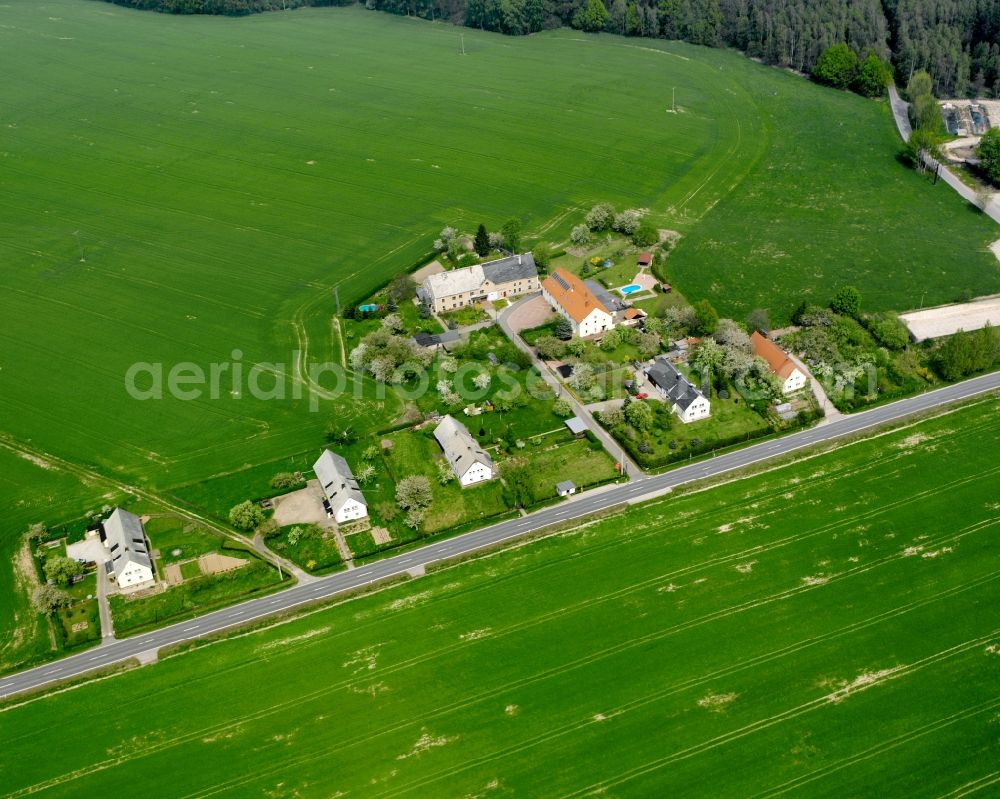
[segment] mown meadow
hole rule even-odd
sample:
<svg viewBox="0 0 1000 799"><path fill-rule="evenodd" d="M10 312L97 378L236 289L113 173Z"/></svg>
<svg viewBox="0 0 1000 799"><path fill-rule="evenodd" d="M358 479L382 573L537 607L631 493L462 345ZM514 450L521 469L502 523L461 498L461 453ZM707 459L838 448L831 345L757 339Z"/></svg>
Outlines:
<svg viewBox="0 0 1000 799"><path fill-rule="evenodd" d="M997 785L1000 631L995 611L1000 595L996 449L1000 444L1000 399L994 396L935 418L707 490L633 507L609 519L432 573L426 577L124 674L0 711L0 792L9 797L98 795L124 783L147 796L584 796L949 796ZM68 718L103 718L101 729L66 746ZM115 714L107 716L109 690L115 696Z"/></svg>

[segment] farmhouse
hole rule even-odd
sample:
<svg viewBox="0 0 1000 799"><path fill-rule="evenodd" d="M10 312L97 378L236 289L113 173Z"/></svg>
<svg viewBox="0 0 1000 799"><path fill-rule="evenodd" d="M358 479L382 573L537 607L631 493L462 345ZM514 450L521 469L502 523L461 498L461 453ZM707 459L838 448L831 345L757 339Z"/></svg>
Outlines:
<svg viewBox="0 0 1000 799"><path fill-rule="evenodd" d="M538 273L532 254L528 252L485 263L438 273L427 277L418 291L418 297L436 313L440 313L468 306L486 300L490 301L524 294L539 290Z"/></svg>
<svg viewBox="0 0 1000 799"><path fill-rule="evenodd" d="M657 357L652 366L646 368L645 373L650 383L662 398L671 405L673 411L685 424L710 417L710 402L667 358Z"/></svg>
<svg viewBox="0 0 1000 799"><path fill-rule="evenodd" d="M571 323L574 335L581 337L593 336L613 328L615 324L614 316L615 310L613 298L611 308L607 307L588 285L578 277L561 268L557 268L542 284L543 295L552 308Z"/></svg>
<svg viewBox="0 0 1000 799"><path fill-rule="evenodd" d="M100 532L101 539L110 552L111 556L109 575L122 588L130 588L142 586L153 582L154 578L151 559L142 523L139 517L118 507L101 525Z"/></svg>
<svg viewBox="0 0 1000 799"><path fill-rule="evenodd" d="M806 382L806 376L802 370L798 368L788 355L773 342L756 330L751 337L751 344L755 355L766 361L770 369L782 382L782 392L787 395L803 388Z"/></svg>
<svg viewBox="0 0 1000 799"><path fill-rule="evenodd" d="M463 425L451 416L447 414L434 430L434 436L443 451L445 457L463 488L481 482L487 481L493 478L494 465L492 459L482 448Z"/></svg>
<svg viewBox="0 0 1000 799"><path fill-rule="evenodd" d="M313 467L329 505L329 512L338 524L363 518L368 515L367 503L349 466L344 458L325 449Z"/></svg>

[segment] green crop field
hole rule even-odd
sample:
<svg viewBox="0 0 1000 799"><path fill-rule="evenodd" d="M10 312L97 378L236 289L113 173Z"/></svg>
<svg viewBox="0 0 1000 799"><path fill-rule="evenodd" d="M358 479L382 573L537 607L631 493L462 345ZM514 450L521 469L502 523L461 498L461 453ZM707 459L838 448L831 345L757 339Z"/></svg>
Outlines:
<svg viewBox="0 0 1000 799"><path fill-rule="evenodd" d="M1000 781L1000 570L998 566L1000 399L994 396L936 418L722 486L632 508L608 520L451 568L286 623L0 712L0 791L6 796L99 796L123 784L145 796L661 796L942 797L994 792ZM88 735L72 736L74 720L87 725Z"/></svg>
<svg viewBox="0 0 1000 799"><path fill-rule="evenodd" d="M219 399L136 401L123 391L124 373L133 362L212 364L239 350L245 373L256 362L285 376L286 394L303 385L293 351L323 362L330 358L331 287L354 300L420 257L443 224L498 226L507 216L521 216L528 233L560 240L583 208L600 199L642 207L686 234L675 256L680 287L692 300L707 292L725 309L763 302L763 287L775 294L775 313L800 295L803 283L831 289L849 276L876 306L915 305L913 242L937 238L943 255L925 265L926 302L949 300L958 284L977 292L1000 289L1000 274L982 250L993 229L943 188L932 189L895 163L891 125L879 105L827 90L721 51L558 32L518 39L465 30L466 56L461 56L456 28L349 9L316 9L238 19L172 17L73 0L6 7L0 38L10 68L0 91L4 134L0 229L0 272L6 294L0 409L6 431L66 456L162 489L314 447L329 415L354 415L361 426L393 418L397 402L342 402L308 414L306 400L257 401L223 374ZM739 256L731 215L745 221L750 204L755 256ZM760 189L776 175L796 189L791 210L784 198ZM782 281L769 271L776 251L788 252ZM858 209L870 226L854 225L844 206ZM666 113L675 84L681 113Z"/></svg>
<svg viewBox="0 0 1000 799"><path fill-rule="evenodd" d="M1000 272L984 248L994 228L943 187L932 187L894 162L897 146L884 106L818 87L724 51L559 31L514 39L465 29L463 56L456 28L351 9L316 9L232 19L149 14L82 0L6 4L0 34L6 70L0 89L0 276L5 298L0 340L0 431L18 449L52 454L120 482L183 498L216 516L251 492L240 480L264 463L311 462L329 420L365 432L392 424L403 406L391 392L380 398L370 380L347 375L351 397L310 409L309 396L316 384L306 364L340 359L329 328L336 286L344 302L356 300L424 255L442 225L498 227L506 217L520 216L527 238L561 242L588 206L597 201L648 208L657 222L684 234L666 269L689 300L708 296L727 314L766 304L777 318L807 290L820 299L847 279L859 286L870 309L949 301L959 291L1000 291ZM0 608L8 611L12 575L7 565L27 522L68 520L103 503L104 484L61 491L63 477L19 466L4 475L0 495L15 510L0 519ZM125 391L125 374L136 361L172 367L189 362L206 372L221 362L216 398L136 400ZM285 399L254 399L248 386L253 366L264 391L280 383ZM672 86L677 86L678 113L667 113ZM13 616L0 613L0 634Z"/></svg>

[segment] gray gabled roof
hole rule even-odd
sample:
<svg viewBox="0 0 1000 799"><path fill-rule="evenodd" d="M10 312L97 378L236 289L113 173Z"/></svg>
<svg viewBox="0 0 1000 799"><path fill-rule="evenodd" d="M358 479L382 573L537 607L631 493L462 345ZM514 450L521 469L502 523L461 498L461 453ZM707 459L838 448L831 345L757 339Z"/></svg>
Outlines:
<svg viewBox="0 0 1000 799"><path fill-rule="evenodd" d="M439 299L464 293L479 291L484 281L484 273L481 265L475 264L470 266L437 273L427 276L422 285L425 293L434 298Z"/></svg>
<svg viewBox="0 0 1000 799"><path fill-rule="evenodd" d="M332 511L335 515L349 499L353 499L367 507L367 503L347 462L344 458L325 449L313 467L315 473L329 502Z"/></svg>
<svg viewBox="0 0 1000 799"><path fill-rule="evenodd" d="M566 480L568 481L562 481L557 483L556 486L557 493L562 493L568 491L573 491L577 488L574 482Z"/></svg>
<svg viewBox="0 0 1000 799"><path fill-rule="evenodd" d="M471 435L465 427L450 415L446 415L434 430L434 435L453 471L459 478L467 472L471 465L477 462L484 464L492 470L493 462L491 458Z"/></svg>
<svg viewBox="0 0 1000 799"><path fill-rule="evenodd" d="M102 525L106 540L111 556L112 569L117 578L128 563L137 563L152 570L152 565L142 524L138 516L117 507Z"/></svg>
<svg viewBox="0 0 1000 799"><path fill-rule="evenodd" d="M650 382L662 389L666 394L682 411L687 409L694 401L702 397L701 393L674 365L664 358L656 358L653 365L646 371Z"/></svg>
<svg viewBox="0 0 1000 799"><path fill-rule="evenodd" d="M538 274L532 253L517 254L501 259L482 264L482 269L486 278L494 284L498 284L527 279L537 278Z"/></svg>
<svg viewBox="0 0 1000 799"><path fill-rule="evenodd" d="M617 298L609 291L596 281L591 279L583 281L585 285L591 292L600 304L610 313L625 309L627 306L625 302Z"/></svg>
<svg viewBox="0 0 1000 799"><path fill-rule="evenodd" d="M583 434L587 429L586 423L578 417L574 416L565 420L564 423L571 433L575 435Z"/></svg>

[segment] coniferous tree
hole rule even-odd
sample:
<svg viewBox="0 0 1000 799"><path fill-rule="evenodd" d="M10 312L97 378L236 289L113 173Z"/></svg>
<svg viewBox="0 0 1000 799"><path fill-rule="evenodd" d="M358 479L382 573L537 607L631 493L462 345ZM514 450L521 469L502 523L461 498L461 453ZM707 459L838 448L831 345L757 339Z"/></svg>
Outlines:
<svg viewBox="0 0 1000 799"><path fill-rule="evenodd" d="M490 250L489 236L485 226L482 222L478 227L474 242L474 248L477 254L482 257L488 254Z"/></svg>

